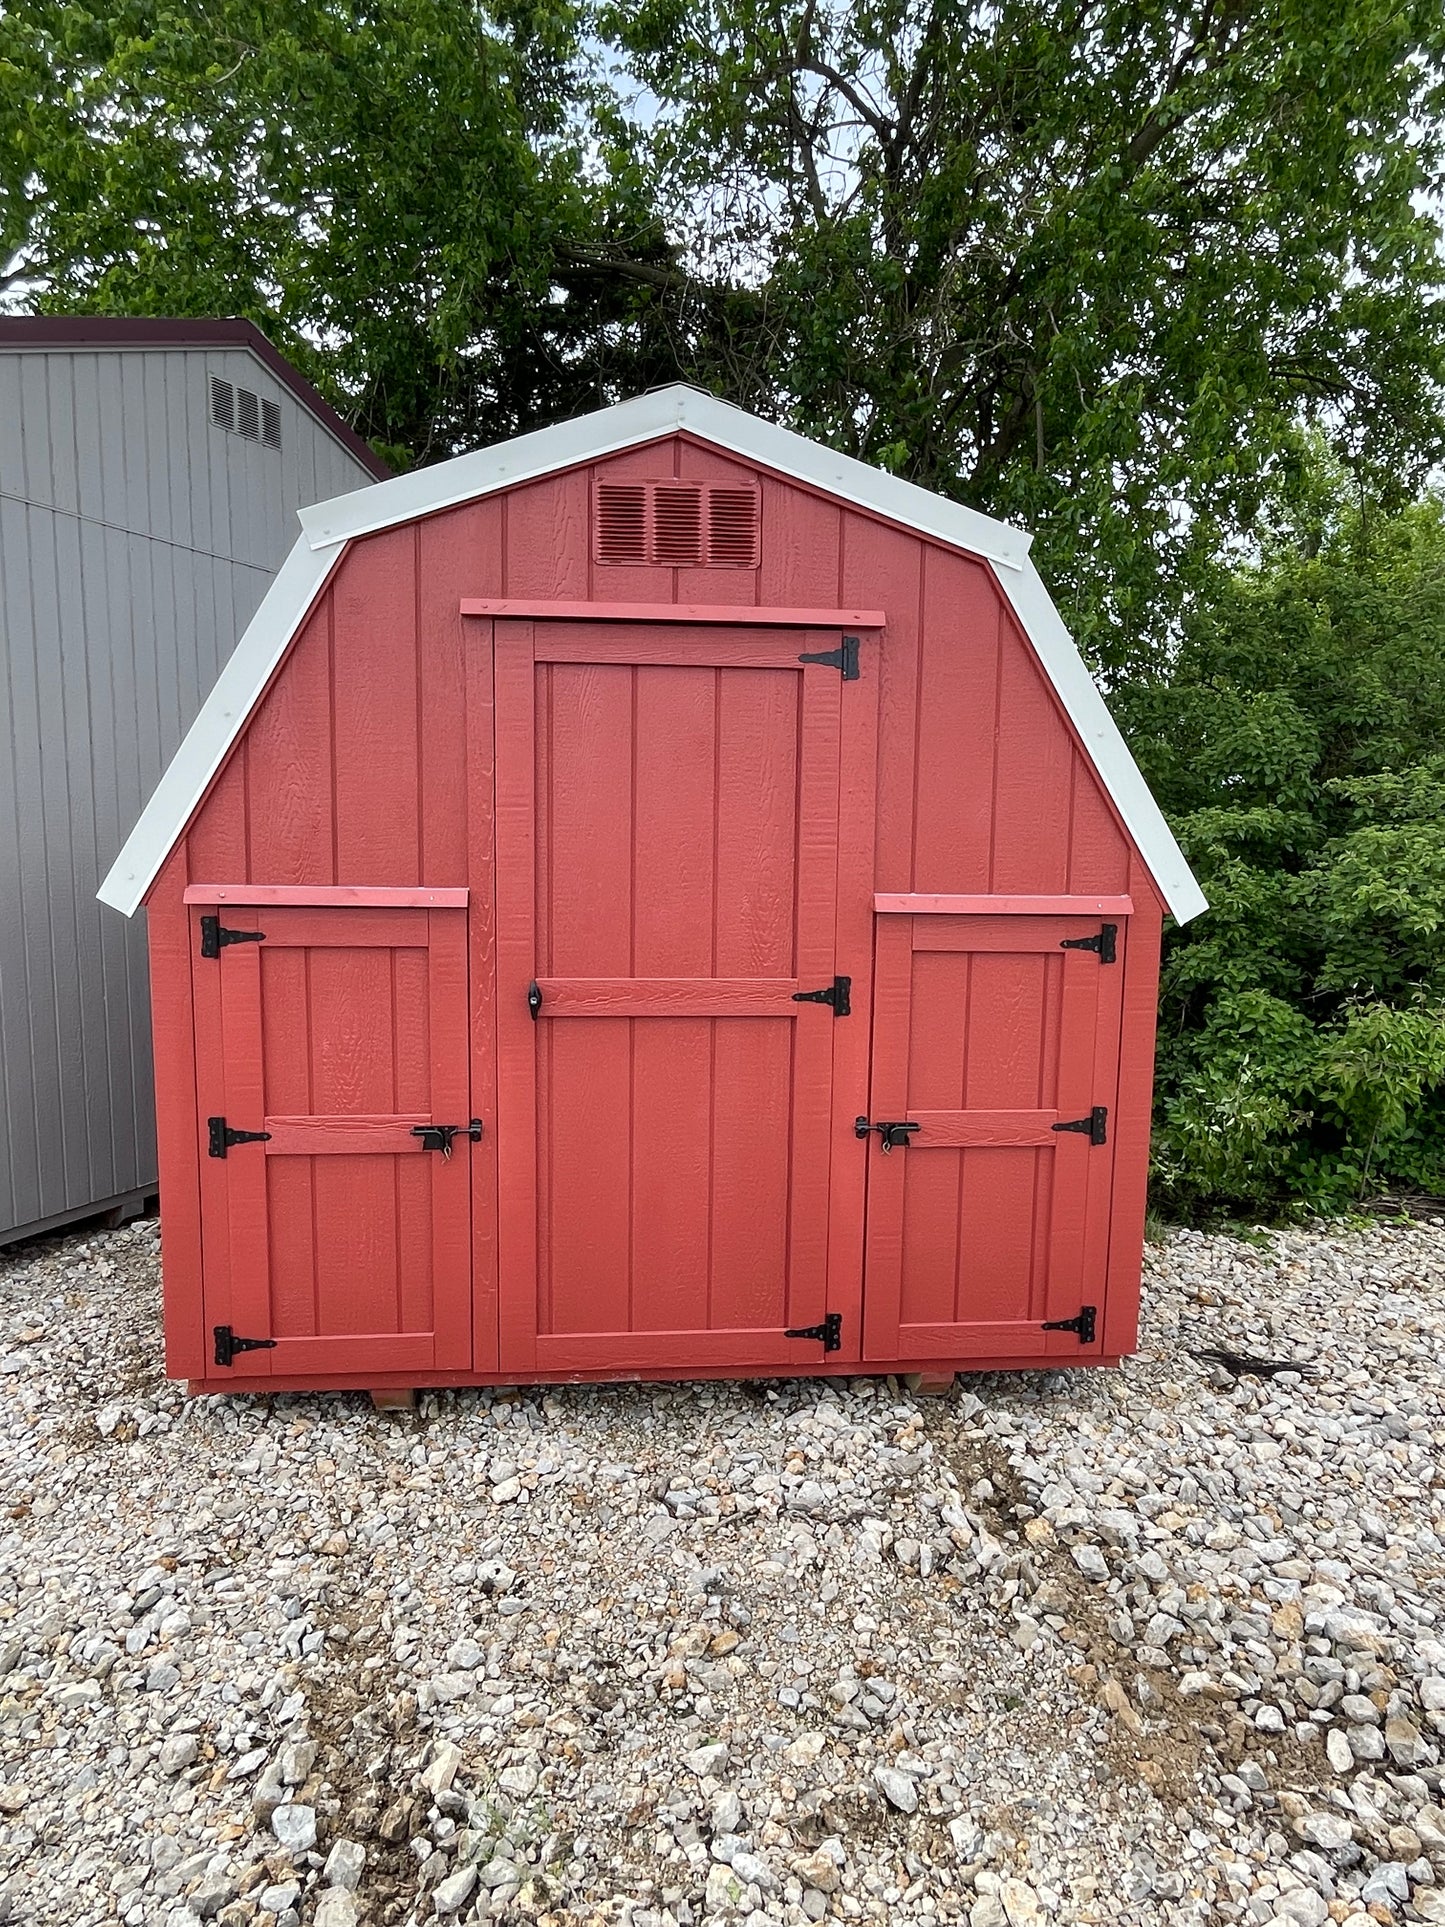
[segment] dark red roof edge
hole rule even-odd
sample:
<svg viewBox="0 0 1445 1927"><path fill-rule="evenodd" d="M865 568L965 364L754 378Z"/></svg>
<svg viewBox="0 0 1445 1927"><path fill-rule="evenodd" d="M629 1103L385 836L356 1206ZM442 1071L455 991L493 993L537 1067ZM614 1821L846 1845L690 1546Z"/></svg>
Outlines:
<svg viewBox="0 0 1445 1927"><path fill-rule="evenodd" d="M224 346L249 348L295 396L377 479L388 479L393 471L251 322L240 318L215 319L21 315L0 317L0 347L193 347Z"/></svg>

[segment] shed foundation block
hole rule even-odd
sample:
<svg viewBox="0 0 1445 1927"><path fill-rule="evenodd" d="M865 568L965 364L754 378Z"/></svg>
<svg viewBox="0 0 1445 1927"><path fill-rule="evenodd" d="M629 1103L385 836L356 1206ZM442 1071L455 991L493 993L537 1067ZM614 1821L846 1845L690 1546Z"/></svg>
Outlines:
<svg viewBox="0 0 1445 1927"><path fill-rule="evenodd" d="M951 1373L927 1372L905 1373L904 1381L906 1388L917 1397L942 1397L950 1395L955 1387L955 1375Z"/></svg>

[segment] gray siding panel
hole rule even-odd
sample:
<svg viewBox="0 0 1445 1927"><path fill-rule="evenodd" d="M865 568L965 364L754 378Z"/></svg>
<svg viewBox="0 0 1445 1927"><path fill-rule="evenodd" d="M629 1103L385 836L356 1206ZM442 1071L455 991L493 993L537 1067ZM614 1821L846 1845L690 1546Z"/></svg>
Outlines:
<svg viewBox="0 0 1445 1927"><path fill-rule="evenodd" d="M294 509L372 479L262 363L231 348L0 351L0 1087L0 1238L154 1186L155 1159L144 919L124 920L95 901L95 890L296 535ZM214 427L208 414L211 372L279 404L283 431L280 451Z"/></svg>

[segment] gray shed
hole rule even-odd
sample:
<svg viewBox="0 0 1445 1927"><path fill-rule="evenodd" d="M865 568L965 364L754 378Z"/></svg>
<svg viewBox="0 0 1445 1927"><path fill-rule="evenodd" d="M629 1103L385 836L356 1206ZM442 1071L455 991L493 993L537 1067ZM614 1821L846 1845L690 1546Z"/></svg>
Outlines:
<svg viewBox="0 0 1445 1927"><path fill-rule="evenodd" d="M249 322L0 317L0 1244L105 1209L124 1209L156 1187L145 932L107 913L94 897L103 876L295 539L295 510L386 476L385 466Z"/></svg>

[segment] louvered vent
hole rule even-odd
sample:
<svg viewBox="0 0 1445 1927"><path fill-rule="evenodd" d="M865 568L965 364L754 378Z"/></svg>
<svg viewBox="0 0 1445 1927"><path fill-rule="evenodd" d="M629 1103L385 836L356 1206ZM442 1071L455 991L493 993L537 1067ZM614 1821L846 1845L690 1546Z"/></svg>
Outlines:
<svg viewBox="0 0 1445 1927"><path fill-rule="evenodd" d="M752 568L758 565L759 497L755 488L713 484L708 491L708 560L711 567Z"/></svg>
<svg viewBox="0 0 1445 1927"><path fill-rule="evenodd" d="M263 398L253 391L235 386L226 379L211 374L209 378L210 420L219 428L276 449L281 447L281 409L276 401Z"/></svg>
<svg viewBox="0 0 1445 1927"><path fill-rule="evenodd" d="M758 490L751 485L690 483L674 481L637 482L599 481L596 488L595 557L600 564L647 566L753 568L758 565L760 512Z"/></svg>
<svg viewBox="0 0 1445 1927"><path fill-rule="evenodd" d="M596 494L596 556L599 563L636 565L646 562L648 542L647 488L645 484L599 482Z"/></svg>
<svg viewBox="0 0 1445 1927"><path fill-rule="evenodd" d="M214 375L210 379L210 410L212 423L225 430L233 432L235 425L235 393L232 383Z"/></svg>

